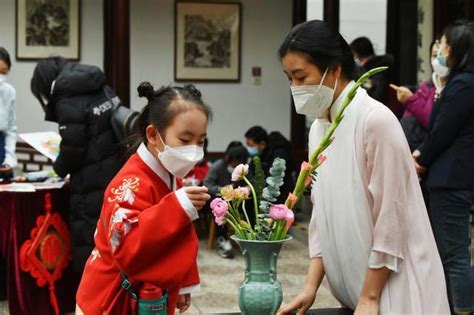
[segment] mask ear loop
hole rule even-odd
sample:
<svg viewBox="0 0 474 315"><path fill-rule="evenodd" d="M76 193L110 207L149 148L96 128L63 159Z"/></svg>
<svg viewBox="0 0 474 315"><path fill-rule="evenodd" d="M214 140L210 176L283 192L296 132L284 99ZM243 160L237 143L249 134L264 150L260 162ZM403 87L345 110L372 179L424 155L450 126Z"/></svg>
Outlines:
<svg viewBox="0 0 474 315"><path fill-rule="evenodd" d="M155 144L156 151L157 149L158 154L163 153L161 152L165 151L167 145L166 144L163 140L159 131L157 129L158 136L163 145L163 151L159 151L157 146Z"/></svg>
<svg viewBox="0 0 474 315"><path fill-rule="evenodd" d="M322 78L321 83L320 83L317 91L319 91L321 88L328 72L329 68L330 67L327 67L324 73Z"/></svg>

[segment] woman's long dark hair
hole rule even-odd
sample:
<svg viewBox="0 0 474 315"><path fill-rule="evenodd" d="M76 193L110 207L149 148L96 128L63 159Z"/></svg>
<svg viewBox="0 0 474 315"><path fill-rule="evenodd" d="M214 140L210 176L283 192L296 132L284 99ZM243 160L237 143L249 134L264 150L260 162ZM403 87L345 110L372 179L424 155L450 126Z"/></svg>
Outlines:
<svg viewBox="0 0 474 315"><path fill-rule="evenodd" d="M448 81L458 74L464 72L474 73L474 22L465 20L459 20L450 25L445 29L444 33L447 43L450 47L450 53L448 59L449 72Z"/></svg>
<svg viewBox="0 0 474 315"><path fill-rule="evenodd" d="M345 78L350 80L355 78L356 72L354 57L351 49L343 37L337 32L332 31L328 25L324 22L319 20L312 20L296 25L290 32L284 40L279 49L279 56L281 60L288 52L298 52L304 54L310 62L316 65L321 72L324 72L327 68L331 68L340 65Z"/></svg>

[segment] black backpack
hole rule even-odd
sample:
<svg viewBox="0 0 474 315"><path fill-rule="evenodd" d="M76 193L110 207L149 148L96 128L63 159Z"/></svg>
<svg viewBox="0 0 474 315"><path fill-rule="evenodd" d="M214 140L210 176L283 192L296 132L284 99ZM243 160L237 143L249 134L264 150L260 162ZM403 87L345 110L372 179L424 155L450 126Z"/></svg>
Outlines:
<svg viewBox="0 0 474 315"><path fill-rule="evenodd" d="M124 144L128 147L130 145L129 141L130 137L133 133L135 124L137 119L139 115L139 112L133 110L123 105L119 97L117 96L112 97L111 93L112 89L106 85L103 89L106 96L109 101L112 105L111 125L113 130L114 134L119 141Z"/></svg>

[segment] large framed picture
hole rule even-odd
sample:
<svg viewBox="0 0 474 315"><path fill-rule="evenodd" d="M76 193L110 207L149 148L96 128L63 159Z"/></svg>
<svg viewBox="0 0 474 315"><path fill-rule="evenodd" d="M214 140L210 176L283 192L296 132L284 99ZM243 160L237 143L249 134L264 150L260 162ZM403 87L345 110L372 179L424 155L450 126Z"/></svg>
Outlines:
<svg viewBox="0 0 474 315"><path fill-rule="evenodd" d="M18 60L35 60L53 56L60 56L72 60L79 60L80 56L80 0L16 0L16 55Z"/></svg>
<svg viewBox="0 0 474 315"><path fill-rule="evenodd" d="M219 82L223 81L234 82L240 81L241 19L241 4L226 2L209 2L195 1L191 2L177 1L176 5L175 22L175 81L214 81Z"/></svg>

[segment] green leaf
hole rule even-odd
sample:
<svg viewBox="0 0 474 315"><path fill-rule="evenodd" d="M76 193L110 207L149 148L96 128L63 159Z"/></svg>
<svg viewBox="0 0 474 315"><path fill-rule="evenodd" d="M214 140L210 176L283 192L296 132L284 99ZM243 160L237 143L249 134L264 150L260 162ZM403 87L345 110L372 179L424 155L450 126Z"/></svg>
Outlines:
<svg viewBox="0 0 474 315"><path fill-rule="evenodd" d="M254 168L255 176L255 181L254 185L257 198L257 204L262 198L262 193L265 186L265 175L263 171L261 162L260 158L257 156L252 158Z"/></svg>

